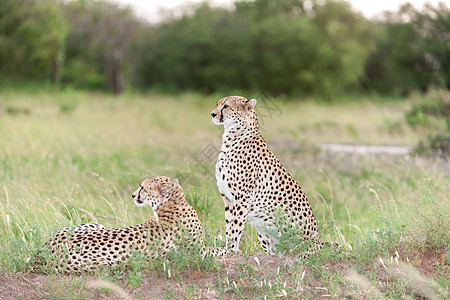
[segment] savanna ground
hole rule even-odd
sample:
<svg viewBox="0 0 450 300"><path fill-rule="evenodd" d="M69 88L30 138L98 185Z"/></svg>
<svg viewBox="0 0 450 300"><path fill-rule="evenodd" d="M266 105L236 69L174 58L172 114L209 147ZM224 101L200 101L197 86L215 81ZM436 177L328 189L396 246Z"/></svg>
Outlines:
<svg viewBox="0 0 450 300"><path fill-rule="evenodd" d="M198 212L212 243L224 241L223 203L216 187L213 172L223 128L212 124L209 114L220 95L206 97L189 93L173 96L154 94L112 96L68 90L17 91L4 89L0 93L0 269L0 299L115 299L119 297L143 299L269 299L284 297L291 299L328 297L335 298L421 298L436 299L448 297L449 278L450 176L448 160L438 157L339 154L320 150L321 143L352 143L398 145L414 145L432 131L443 129L438 121L429 123L427 128L410 128L403 115L416 103L433 96L413 96L408 100L368 98L351 99L339 104L326 104L310 100L301 102L283 101L262 95L257 106L263 135L279 159L305 190L320 224L323 240L340 244L341 250L329 246L307 261L300 261L293 255L269 257L261 252L254 229L248 226L243 237L239 255L215 260L176 255L168 259L148 262L137 256L129 265L87 276L67 276L33 273L29 260L53 233L64 226L92 222L111 227L127 226L143 222L151 213L148 208L135 207L130 194L145 176L164 175L178 178L190 202Z"/></svg>

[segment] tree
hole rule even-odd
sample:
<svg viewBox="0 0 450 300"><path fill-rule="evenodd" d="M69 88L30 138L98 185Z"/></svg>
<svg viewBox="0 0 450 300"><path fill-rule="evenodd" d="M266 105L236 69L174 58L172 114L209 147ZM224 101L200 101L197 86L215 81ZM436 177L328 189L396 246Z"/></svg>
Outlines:
<svg viewBox="0 0 450 300"><path fill-rule="evenodd" d="M450 39L448 33L450 29L450 16L449 9L441 2L437 8L427 4L422 12L407 4L402 6L398 12L385 14L385 21L378 24L378 33L377 46L367 61L365 69L366 77L362 84L367 88L386 93L398 93L404 95L415 90L427 91L432 86L443 86L450 87Z"/></svg>
<svg viewBox="0 0 450 300"><path fill-rule="evenodd" d="M59 70L62 60L62 55L65 38L67 34L67 25L64 20L60 11L58 3L50 0L1 0L0 11L0 72L12 76L43 79L50 78L56 82L59 75Z"/></svg>
<svg viewBox="0 0 450 300"><path fill-rule="evenodd" d="M89 1L79 0L68 3L64 8L65 15L70 25L70 31L66 41L66 50L67 64L63 79L66 83L70 83L84 87L97 88L108 88L115 94L121 93L125 87L124 73L127 67L126 54L130 41L140 25L130 9L121 8L114 4L102 1Z"/></svg>
<svg viewBox="0 0 450 300"><path fill-rule="evenodd" d="M450 10L444 2L441 2L435 7L428 3L424 7L423 11L416 15L414 22L415 27L418 32L424 39L425 49L424 56L431 74L429 75L427 84L432 85L440 85L450 89Z"/></svg>
<svg viewBox="0 0 450 300"><path fill-rule="evenodd" d="M302 1L284 0L258 0L250 2L237 2L235 10L229 10L211 7L206 3L195 8L192 14L186 14L179 19L171 20L161 26L149 28L139 39L142 60L135 70L142 75L134 78L146 78L139 83L145 86L162 86L170 90L179 90L194 89L209 92L233 89L246 90L264 90L268 92L280 94L321 94L330 96L346 87L357 86L370 47L367 23L362 17L354 13L347 4L338 2L326 2L323 6L315 4L308 10L304 10Z"/></svg>
<svg viewBox="0 0 450 300"><path fill-rule="evenodd" d="M372 34L367 22L363 17L352 11L350 6L344 2L326 1L322 3L314 1L283 0L279 1L269 0L258 0L254 1L241 1L236 3L236 11L244 17L249 17L255 25L257 33L254 37L253 53L257 58L257 64L260 86L276 93L299 94L307 95L318 94L330 97L346 88L351 88L356 86L360 77L363 73L365 60L372 46L370 38Z"/></svg>
<svg viewBox="0 0 450 300"><path fill-rule="evenodd" d="M161 87L171 91L193 89L203 91L207 93L220 90L246 88L250 87L252 78L249 73L250 61L252 57L250 41L245 34L249 31L246 19L239 19L231 12L225 9L211 8L208 4L203 4L197 7L192 15L185 15L177 20L172 20L167 23L157 27L148 27L139 34L134 43L134 47L140 58L138 65L134 68L136 81L142 87Z"/></svg>

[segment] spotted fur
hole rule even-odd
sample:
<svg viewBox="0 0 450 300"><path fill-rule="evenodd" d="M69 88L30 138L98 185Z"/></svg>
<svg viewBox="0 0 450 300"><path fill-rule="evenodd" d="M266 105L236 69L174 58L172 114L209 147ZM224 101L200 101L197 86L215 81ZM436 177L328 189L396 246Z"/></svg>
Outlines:
<svg viewBox="0 0 450 300"><path fill-rule="evenodd" d="M186 200L183 190L176 179L162 176L148 177L141 181L138 189L132 194L135 204L139 206L150 205L155 212L155 216L151 216L147 221L141 224L128 227L107 229L103 226L98 224L83 224L78 226L65 228L57 232L43 249L47 249L57 272L81 272L97 270L99 266L112 266L120 262L126 262L135 250L150 258L154 258L159 255L165 255L168 251L175 250L179 247L186 244L186 237L192 247L195 243L201 243L203 239L203 229L196 212ZM212 255L213 251L207 252Z"/></svg>
<svg viewBox="0 0 450 300"><path fill-rule="evenodd" d="M322 248L322 244L316 219L307 198L299 185L287 171L269 148L259 131L257 116L254 107L258 101L237 96L231 96L220 99L211 114L213 122L217 125L224 125L224 131L221 148L216 165L216 181L225 205L225 210L227 245L228 251L238 251L240 241L246 220L256 228L262 248L270 255L275 255L275 246L281 233L278 224L280 220L275 220L276 212L281 210L286 218L285 228L299 228L299 237L305 244L312 244L304 254L305 257L316 250Z"/></svg>

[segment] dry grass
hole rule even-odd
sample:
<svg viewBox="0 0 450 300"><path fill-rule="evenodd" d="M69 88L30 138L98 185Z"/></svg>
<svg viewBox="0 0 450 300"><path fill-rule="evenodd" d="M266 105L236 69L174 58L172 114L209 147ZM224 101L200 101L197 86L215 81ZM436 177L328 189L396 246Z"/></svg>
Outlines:
<svg viewBox="0 0 450 300"><path fill-rule="evenodd" d="M135 207L130 196L141 178L151 175L165 175L179 178L189 199L197 210L209 234L223 238L223 204L215 185L213 173L215 154L204 150L218 150L222 128L212 124L209 115L217 99L188 94L173 97L150 94L145 96L127 95L117 98L101 94L76 92L4 93L0 94L0 239L5 242L0 245L0 265L7 271L27 270L27 260L52 233L64 226L95 221L109 227L125 226L142 222L151 214L149 210ZM272 280L260 290L249 280L239 286L239 271L232 278L228 290L218 288L227 280L218 277L215 283L217 295L260 295L261 291L274 297L293 294L305 289L304 297L317 294L342 295L344 274L323 267L328 261L343 260L348 264L366 265L399 249L402 255L412 258L430 249L434 251L448 247L450 224L448 193L450 182L448 162L439 159L402 156L365 156L336 154L319 151L316 145L325 142L387 144L413 144L420 138L419 134L405 125L403 114L409 106L409 102L388 102L370 103L366 101L327 105L310 102L293 103L269 102L268 111L261 100L260 120L265 124L262 133L277 156L306 192L320 224L324 240L337 242L345 247L347 256L327 254L312 260L309 274L294 268L285 274L295 279L288 290L282 286L286 281ZM248 227L243 237L241 251L244 256L261 254L254 229ZM440 273L448 274L448 265L433 271L439 286L449 284ZM198 293L194 280L185 285L184 297ZM388 298L396 294L383 288L380 293ZM367 277L368 269L357 272L373 283L373 279ZM251 277L251 269L240 275ZM432 293L443 295L433 288ZM147 273L147 279L155 275ZM311 281L316 274L319 279Z"/></svg>

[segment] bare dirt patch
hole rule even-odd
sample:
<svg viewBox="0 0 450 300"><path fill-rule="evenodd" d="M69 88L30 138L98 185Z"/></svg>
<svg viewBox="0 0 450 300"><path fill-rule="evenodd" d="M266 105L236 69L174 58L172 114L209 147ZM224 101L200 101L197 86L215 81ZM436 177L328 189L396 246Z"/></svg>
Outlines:
<svg viewBox="0 0 450 300"><path fill-rule="evenodd" d="M188 268L182 271L173 271L169 277L168 272L152 271L145 271L143 278L138 287L134 288L126 285L122 282L114 284L129 296L129 299L236 299L248 297L252 298L267 295L269 299L277 297L288 296L294 298L344 297L349 295L350 291L345 289L345 285L339 288L330 287L330 281L344 282L343 275L354 267L348 262L340 261L333 262L329 261L319 266L299 264L295 257L245 256L230 256L219 260L220 266L217 270L210 272L203 272L193 268ZM9 273L1 272L0 277L0 299L68 299L120 299L118 293L107 289L89 288L89 282L93 282L97 278L71 276L32 274L19 272L15 273ZM436 252L431 250L426 252L412 263L421 274L432 278L436 271L436 264L448 264L448 249ZM375 264L363 269L376 271L378 279L387 277L382 267Z"/></svg>

